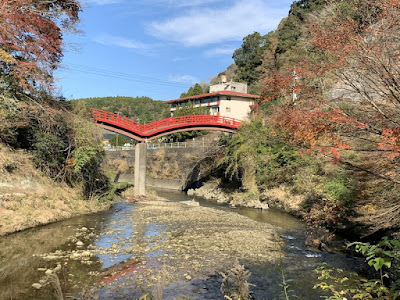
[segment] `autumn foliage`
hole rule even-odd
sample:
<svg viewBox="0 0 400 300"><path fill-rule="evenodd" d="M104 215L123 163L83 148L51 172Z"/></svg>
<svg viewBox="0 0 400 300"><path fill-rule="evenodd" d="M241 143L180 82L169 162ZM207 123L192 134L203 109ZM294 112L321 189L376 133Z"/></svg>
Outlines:
<svg viewBox="0 0 400 300"><path fill-rule="evenodd" d="M265 101L280 98L281 104L271 119L291 141L307 149L319 149L325 152L328 148L336 159L339 155L338 150L351 148L348 142L349 132L355 139L360 132L367 132L372 135L377 149L391 151L386 156L392 158L399 156L400 134L399 120L400 90L399 80L400 72L400 42L399 38L400 26L400 9L396 1L352 1L352 6L345 2L339 1L321 15L309 16L308 22L309 38L309 51L315 54L310 55L302 62L295 65L267 69L263 92ZM341 91L340 95L328 96L331 87Z"/></svg>
<svg viewBox="0 0 400 300"><path fill-rule="evenodd" d="M31 0L3 0L0 4L0 69L1 75L5 76L9 85L14 84L29 90L34 86L41 85L50 85L53 81L52 73L59 63L62 56L62 29L66 29L71 28L78 20L78 14L81 9L79 2L74 0L47 0L43 1Z"/></svg>

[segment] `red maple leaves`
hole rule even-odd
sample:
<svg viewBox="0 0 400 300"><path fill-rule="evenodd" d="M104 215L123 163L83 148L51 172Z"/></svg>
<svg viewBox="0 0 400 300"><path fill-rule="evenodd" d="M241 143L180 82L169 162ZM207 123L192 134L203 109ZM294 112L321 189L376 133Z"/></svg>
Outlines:
<svg viewBox="0 0 400 300"><path fill-rule="evenodd" d="M62 32L61 27L70 26L78 21L78 14L81 9L79 2L72 0L50 0L46 1L26 0L4 0L0 5L0 66L2 73L17 79L14 83L26 89L36 85L50 85L53 80L52 73L60 61L62 54Z"/></svg>
<svg viewBox="0 0 400 300"><path fill-rule="evenodd" d="M340 157L340 151L350 149L349 134L353 140L362 132L369 134L370 140L375 141L376 149L384 149L391 152L388 157L392 158L400 155L400 39L398 33L400 29L400 1L396 0L372 1L365 0L354 3L357 16L342 14L339 8L334 13L326 12L323 18L310 18L308 28L310 33L309 42L318 59L313 61L310 59L291 67L278 68L267 73L263 93L263 101L267 102L276 99L281 99L281 105L274 108L273 116L269 118L291 142L311 151L315 150L330 155L337 161ZM328 77L352 93L337 99L327 97L328 89L323 79ZM372 119L373 114L380 116Z"/></svg>

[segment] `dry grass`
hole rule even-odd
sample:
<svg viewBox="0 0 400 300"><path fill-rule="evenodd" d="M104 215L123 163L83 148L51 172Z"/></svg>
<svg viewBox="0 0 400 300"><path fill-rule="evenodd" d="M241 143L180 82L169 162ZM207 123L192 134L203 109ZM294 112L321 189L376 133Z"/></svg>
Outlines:
<svg viewBox="0 0 400 300"><path fill-rule="evenodd" d="M182 175L182 172L179 166L178 162L179 158L177 153L170 153L165 151L165 149L160 149L162 150L154 151L153 155L149 156L148 160L147 171L147 176L151 178L160 179L166 178L171 179L181 179Z"/></svg>
<svg viewBox="0 0 400 300"><path fill-rule="evenodd" d="M122 159L115 159L111 161L111 164L114 166L112 167L118 171L116 172L125 173L129 170L130 166L131 167L125 159L121 158Z"/></svg>
<svg viewBox="0 0 400 300"><path fill-rule="evenodd" d="M222 275L223 279L220 290L224 296L224 299L233 300L245 300L249 298L250 294L250 285L248 282L248 280L251 275L249 271L245 269L244 265L240 265L238 259L236 259L234 266L225 274L221 272L219 273Z"/></svg>
<svg viewBox="0 0 400 300"><path fill-rule="evenodd" d="M64 184L56 183L50 179L42 175L33 165L28 154L22 151L13 151L3 145L0 145L0 216L0 235L2 235L13 232L71 217L75 215L106 209L107 205L92 201L87 201L82 199L78 190L70 188Z"/></svg>
<svg viewBox="0 0 400 300"><path fill-rule="evenodd" d="M167 270L165 265L163 265L162 269L157 277L157 281L153 288L152 295L152 299L155 300L162 300L163 298L164 289L166 285Z"/></svg>
<svg viewBox="0 0 400 300"><path fill-rule="evenodd" d="M305 195L295 195L291 193L289 189L283 186L278 187L270 189L264 191L261 198L265 198L269 205L278 207L283 209L288 212L293 212L293 213L301 211L301 206L305 200Z"/></svg>
<svg viewBox="0 0 400 300"><path fill-rule="evenodd" d="M48 274L46 279L48 283L49 283L53 286L54 290L54 295L56 300L64 300L63 294L59 279L57 275L58 274L53 273L49 275Z"/></svg>

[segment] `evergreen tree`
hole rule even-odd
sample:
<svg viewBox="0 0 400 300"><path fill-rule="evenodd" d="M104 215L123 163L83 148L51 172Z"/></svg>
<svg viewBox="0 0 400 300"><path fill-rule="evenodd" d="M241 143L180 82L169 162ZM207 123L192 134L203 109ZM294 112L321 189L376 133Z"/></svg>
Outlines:
<svg viewBox="0 0 400 300"><path fill-rule="evenodd" d="M262 63L261 59L266 39L257 32L252 33L254 34L250 34L243 39L243 43L240 48L235 50L232 57L234 60L238 68L235 80L245 82L250 85L258 80L260 73L258 68Z"/></svg>
<svg viewBox="0 0 400 300"><path fill-rule="evenodd" d="M187 92L183 92L180 96L180 98L189 97L197 95L201 95L201 94L205 93L202 86L198 83L195 84L195 85L189 88Z"/></svg>

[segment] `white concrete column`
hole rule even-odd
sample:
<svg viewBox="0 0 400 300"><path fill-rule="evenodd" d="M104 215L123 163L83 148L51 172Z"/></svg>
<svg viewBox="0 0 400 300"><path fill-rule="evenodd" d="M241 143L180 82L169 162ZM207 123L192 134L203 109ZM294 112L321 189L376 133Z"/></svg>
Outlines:
<svg viewBox="0 0 400 300"><path fill-rule="evenodd" d="M147 195L146 194L146 168L147 148L147 144L145 143L137 143L135 147L135 159L134 182L134 188L135 196Z"/></svg>

